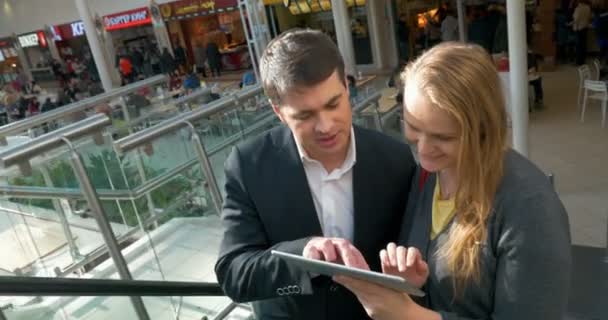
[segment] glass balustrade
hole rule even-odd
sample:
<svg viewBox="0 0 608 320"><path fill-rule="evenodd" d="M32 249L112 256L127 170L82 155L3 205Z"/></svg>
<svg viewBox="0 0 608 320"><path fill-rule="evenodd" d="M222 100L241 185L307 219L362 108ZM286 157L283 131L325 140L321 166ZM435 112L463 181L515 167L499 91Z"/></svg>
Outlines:
<svg viewBox="0 0 608 320"><path fill-rule="evenodd" d="M86 173L92 184L114 235L118 240L130 273L135 280L161 280L217 282L213 269L219 248L222 231L213 189L223 192L224 178L223 164L234 146L246 139L255 137L281 124L273 112L261 90L240 96L237 91L223 99L233 99L222 107L174 130L163 134L121 154L115 152L116 139L162 126L164 121L180 113L212 107L205 92L189 99L171 100L158 90L148 89L128 94L145 96L151 105L138 107L127 98L121 98L118 107L111 106L112 123L101 134L95 133L71 142L82 160ZM71 161L72 153L65 145L31 158L28 165L14 166L0 171L3 183L0 187L0 217L2 254L14 258L1 260L0 272L30 276L87 277L106 279L119 279L116 266L109 256L102 232L84 195ZM132 303L128 298L110 297L54 298L48 297L8 297L0 300L9 319L136 319ZM203 316L213 317L231 301L226 297L146 297L142 299L152 319L199 319ZM393 136L400 136L399 113L390 108L382 112L377 109L378 99L366 91L361 104L353 106L353 122L372 129L381 129ZM199 140L206 152L202 155L197 152ZM210 162L209 172L204 165L204 157Z"/></svg>

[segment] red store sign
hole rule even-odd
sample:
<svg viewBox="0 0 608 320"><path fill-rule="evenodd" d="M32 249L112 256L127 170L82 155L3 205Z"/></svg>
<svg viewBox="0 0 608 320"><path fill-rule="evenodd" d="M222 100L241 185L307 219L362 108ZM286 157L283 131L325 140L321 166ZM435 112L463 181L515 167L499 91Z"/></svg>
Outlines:
<svg viewBox="0 0 608 320"><path fill-rule="evenodd" d="M0 39L0 48L12 48L13 46L12 41L9 39Z"/></svg>
<svg viewBox="0 0 608 320"><path fill-rule="evenodd" d="M70 23L51 27L51 31L54 41L62 41L85 35L84 24L82 21L77 21Z"/></svg>
<svg viewBox="0 0 608 320"><path fill-rule="evenodd" d="M103 21L104 27L106 31L110 31L128 28L142 25L151 24L152 20L148 7L144 7L106 16L103 17Z"/></svg>

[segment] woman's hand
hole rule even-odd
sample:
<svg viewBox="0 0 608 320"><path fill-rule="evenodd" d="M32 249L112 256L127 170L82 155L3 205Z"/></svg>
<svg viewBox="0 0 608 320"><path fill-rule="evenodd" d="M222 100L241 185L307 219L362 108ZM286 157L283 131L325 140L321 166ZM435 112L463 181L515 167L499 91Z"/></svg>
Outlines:
<svg viewBox="0 0 608 320"><path fill-rule="evenodd" d="M434 311L425 308L419 305L415 302L406 294L365 281L343 276L336 276L333 280L342 285L354 293L370 317L377 320L402 320L406 319L425 320L441 320L441 315Z"/></svg>
<svg viewBox="0 0 608 320"><path fill-rule="evenodd" d="M335 276L334 281L342 285L354 293L365 309L368 315L373 319L390 320L405 319L406 316L413 307L419 306L406 294L365 281L343 276Z"/></svg>
<svg viewBox="0 0 608 320"><path fill-rule="evenodd" d="M419 250L413 247L408 248L401 246L396 246L395 243L388 243L386 250L380 251L380 256L383 273L402 277L415 286L421 288L425 283L429 274L429 269L427 264L423 259Z"/></svg>

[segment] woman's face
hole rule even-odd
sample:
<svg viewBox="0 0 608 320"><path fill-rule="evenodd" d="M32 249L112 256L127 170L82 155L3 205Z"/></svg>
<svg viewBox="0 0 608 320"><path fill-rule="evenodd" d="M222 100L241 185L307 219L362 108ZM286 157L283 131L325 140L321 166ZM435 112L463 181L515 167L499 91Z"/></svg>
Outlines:
<svg viewBox="0 0 608 320"><path fill-rule="evenodd" d="M410 144L415 146L420 165L426 170L430 172L436 172L447 169L455 169L458 162L458 154L460 146L460 130L457 121L447 112L431 104L425 96L419 93L419 90L413 87L405 87L404 98L404 115L405 135Z"/></svg>

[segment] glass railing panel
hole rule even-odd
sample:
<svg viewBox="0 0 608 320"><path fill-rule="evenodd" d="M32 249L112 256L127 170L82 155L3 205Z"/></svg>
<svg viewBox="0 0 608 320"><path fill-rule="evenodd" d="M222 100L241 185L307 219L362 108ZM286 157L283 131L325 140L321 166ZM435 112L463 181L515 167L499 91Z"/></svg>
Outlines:
<svg viewBox="0 0 608 320"><path fill-rule="evenodd" d="M401 108L397 107L396 108L381 116L382 122L383 132L388 135L396 139L401 141L405 141L405 138L403 128L403 123L401 111Z"/></svg>
<svg viewBox="0 0 608 320"><path fill-rule="evenodd" d="M167 134L133 151L128 152L121 157L122 166L127 174L138 173L138 177L129 182L129 189L134 189L141 186L145 181L153 179L161 175L165 174L169 171L194 160L195 156L191 140L191 129L187 127L183 127L175 131Z"/></svg>
<svg viewBox="0 0 608 320"><path fill-rule="evenodd" d="M5 227L0 237L8 237L0 242L1 251L12 258L0 260L11 265L0 267L14 274L24 274L34 276L55 276L62 273L72 265L80 262L87 255L104 246L103 238L100 233L97 223L80 194L79 185L71 166L65 148L61 147L42 156L35 157L30 160L31 170L22 171L14 167L4 170L6 190L0 199L0 219ZM27 193L18 195L11 193L11 187L19 187ZM43 196L35 195L41 191L49 191L53 194Z"/></svg>
<svg viewBox="0 0 608 320"><path fill-rule="evenodd" d="M370 105L359 112L353 112L353 123L359 126L367 128L373 130L377 130L376 117L376 113L374 105Z"/></svg>
<svg viewBox="0 0 608 320"><path fill-rule="evenodd" d="M225 141L242 137L242 132L243 126L239 118L239 114L236 108L230 108L230 110L225 112L217 113L206 118L200 120L195 123L197 131L203 142L207 150L223 144Z"/></svg>
<svg viewBox="0 0 608 320"><path fill-rule="evenodd" d="M224 187L225 179L224 168L224 164L230 153L235 145L244 140L254 138L281 124L278 118L272 113L268 113L265 117L261 118L255 123L253 123L243 129L243 136L237 136L224 140L223 143L215 145L211 148L207 148L207 152L218 186L222 194L225 192ZM207 136L201 136L201 140L207 138Z"/></svg>
<svg viewBox="0 0 608 320"><path fill-rule="evenodd" d="M194 110L199 108L204 107L211 102L216 100L220 98L220 95L211 92L210 88L205 88L201 87L188 95L176 100L175 104L177 108L181 111L187 111Z"/></svg>
<svg viewBox="0 0 608 320"><path fill-rule="evenodd" d="M274 113L273 112L267 97L266 97L261 90L259 94L239 102L238 108L237 109L239 118L244 128L246 128L256 123L270 114Z"/></svg>
<svg viewBox="0 0 608 320"><path fill-rule="evenodd" d="M3 313L7 320L107 320L111 319L132 320L139 320L129 297L39 297L28 305L7 304L3 305ZM238 305L232 306L229 298L223 296L219 297L143 297L146 311L152 320L189 320L212 319L227 309L229 314L223 319L238 320L251 319L251 309Z"/></svg>
<svg viewBox="0 0 608 320"><path fill-rule="evenodd" d="M179 152L173 149L177 143L173 140L176 136L184 138L188 127L173 134L164 136L151 143L153 152L146 154L137 149L129 151L123 156L123 160L135 158L141 156L146 173L156 170L149 180L133 189L149 188L151 180L155 183L142 198L154 214L139 213L139 225L140 231L133 237L134 241L123 253L134 280L205 281L213 271L213 267L219 247L219 219L212 202L207 183L198 160L189 150L189 156L183 148ZM165 298L145 297L144 302L149 309L154 309L153 313L169 316L180 307L180 298ZM181 139L190 147L190 139ZM176 155L172 161L167 161L167 157Z"/></svg>
<svg viewBox="0 0 608 320"><path fill-rule="evenodd" d="M31 300L28 305L13 304L9 305L3 311L7 320L73 320L80 319L85 320L126 319L138 319L129 297L69 297L65 298L59 297L38 297ZM152 319L158 319L153 316Z"/></svg>

